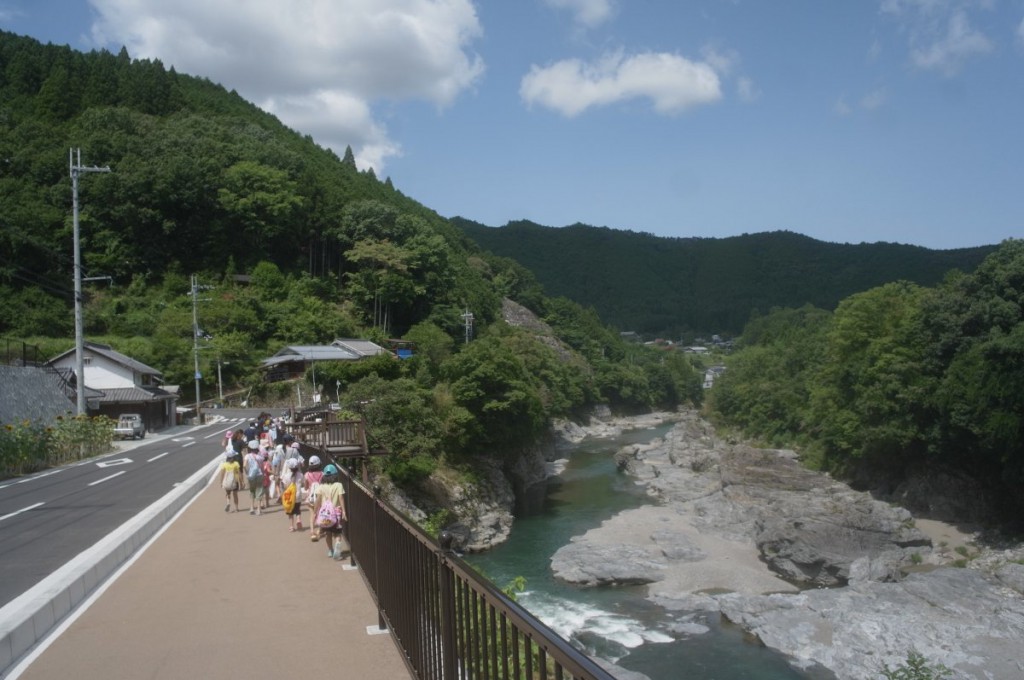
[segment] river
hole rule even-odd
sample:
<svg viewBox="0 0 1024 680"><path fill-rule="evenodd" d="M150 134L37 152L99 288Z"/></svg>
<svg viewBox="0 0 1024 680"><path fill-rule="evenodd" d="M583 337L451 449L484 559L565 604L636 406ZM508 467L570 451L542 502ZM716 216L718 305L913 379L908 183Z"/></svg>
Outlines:
<svg viewBox="0 0 1024 680"><path fill-rule="evenodd" d="M644 586L581 588L556 581L551 575L550 558L558 548L619 512L650 502L639 485L616 470L613 454L625 444L647 442L666 433L671 425L627 433L616 439L585 441L569 454L569 461L561 475L549 479L542 507L525 516L518 516L508 541L486 553L467 556L467 560L481 569L501 588L517 577L526 578L526 589L518 595L518 601L545 624L591 653L611 660L626 669L643 673L653 680L824 680L835 676L826 672L803 672L792 667L784 657L757 642L713 613L670 612L647 601Z"/></svg>

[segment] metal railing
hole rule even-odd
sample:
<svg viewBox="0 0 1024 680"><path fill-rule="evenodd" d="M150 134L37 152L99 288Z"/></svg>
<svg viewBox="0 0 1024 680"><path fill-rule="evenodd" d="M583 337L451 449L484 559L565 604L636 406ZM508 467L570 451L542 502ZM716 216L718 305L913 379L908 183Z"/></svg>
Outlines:
<svg viewBox="0 0 1024 680"><path fill-rule="evenodd" d="M389 629L413 676L420 680L614 680L610 674L478 574L472 568L353 477L349 470L342 468L349 522L346 533L353 563L358 565L378 608L380 627Z"/></svg>
<svg viewBox="0 0 1024 680"><path fill-rule="evenodd" d="M16 366L41 366L45 361L38 346L29 344L23 341L7 338L3 338L0 342L0 364Z"/></svg>
<svg viewBox="0 0 1024 680"><path fill-rule="evenodd" d="M336 455L346 449L350 449L354 452L366 453L367 449L364 429L362 421L354 420L339 420L328 418L321 421L304 421L291 423L287 426L288 432L294 436L297 440L309 446L324 449Z"/></svg>

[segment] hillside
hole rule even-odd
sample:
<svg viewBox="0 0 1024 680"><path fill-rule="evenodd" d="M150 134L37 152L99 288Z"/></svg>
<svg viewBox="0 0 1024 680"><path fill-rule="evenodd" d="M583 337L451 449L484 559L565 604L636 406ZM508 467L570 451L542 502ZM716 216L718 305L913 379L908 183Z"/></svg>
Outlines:
<svg viewBox="0 0 1024 680"><path fill-rule="evenodd" d="M73 279L72 208L69 149L80 150L82 166L109 166L110 174L82 174L79 185L83 277L108 282L87 285L87 304L97 304L102 297L135 285L135 297L168 281L183 293L182 276L197 272L205 284L250 271L260 262L270 262L286 274L327 280L328 287L355 282L388 318L387 328L400 333L441 305L456 311L472 304L482 322L495 318L500 304L468 265L465 238L430 209L402 195L389 181L357 169L350 151L342 159L219 85L166 68L158 61L131 59L124 49L117 56L105 51L84 53L0 31L0 271L0 333L18 336L71 336L71 283ZM118 317L126 310L86 310L87 334L151 335L156 318L127 329ZM385 277L400 268L409 280L387 300L380 299ZM388 252L366 247L372 238L388 242ZM451 312L453 327L461 328L457 313Z"/></svg>
<svg viewBox="0 0 1024 680"><path fill-rule="evenodd" d="M776 307L798 308L808 304L830 311L847 296L899 279L927 286L939 283L950 270L972 271L996 246L944 251L890 243L858 244L831 244L786 231L752 234L722 239L702 238L665 238L643 233L580 225L554 229L521 220L496 229L457 217L451 221L486 251L515 260L531 271L549 295L562 296L594 309L604 321L622 330L672 338L693 334L738 334L754 312L765 313Z"/></svg>

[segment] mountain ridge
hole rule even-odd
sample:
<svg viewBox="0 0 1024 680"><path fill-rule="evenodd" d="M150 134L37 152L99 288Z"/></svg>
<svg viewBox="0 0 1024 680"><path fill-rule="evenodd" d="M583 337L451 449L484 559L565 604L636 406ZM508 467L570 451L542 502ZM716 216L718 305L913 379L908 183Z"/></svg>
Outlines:
<svg viewBox="0 0 1024 680"><path fill-rule="evenodd" d="M647 233L577 224L552 228L521 219L499 227L491 227L456 216L449 220L485 251L515 260L533 273L549 295L563 296L595 310L602 319L621 330L666 337L719 333L737 335L751 316L779 307L813 306L831 310L847 296L900 279L926 286L937 284L952 270L972 271L996 245L936 251L920 246L889 243L837 244L783 230L719 238L697 237L662 237Z"/></svg>

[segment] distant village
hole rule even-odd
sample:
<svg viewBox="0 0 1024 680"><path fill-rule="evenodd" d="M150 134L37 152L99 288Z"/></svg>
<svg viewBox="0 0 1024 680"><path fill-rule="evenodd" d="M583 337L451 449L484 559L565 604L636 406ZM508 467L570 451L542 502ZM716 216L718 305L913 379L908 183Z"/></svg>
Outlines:
<svg viewBox="0 0 1024 680"><path fill-rule="evenodd" d="M702 337L694 338L693 344L687 345L663 338L646 341L638 333L630 331L619 333L624 340L668 351L680 351L688 354L701 355L708 355L714 352L730 353L734 346L734 339L724 339L718 334L713 334L709 340ZM705 367L703 382L704 390L712 387L716 378L725 372L726 366L719 364Z"/></svg>

